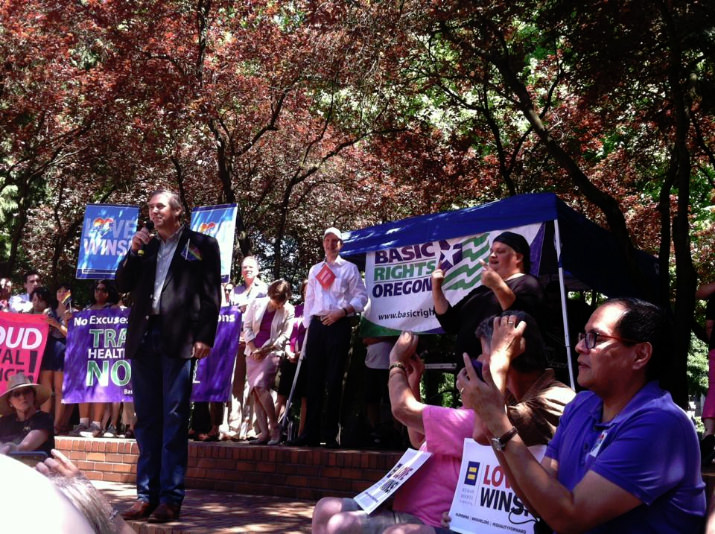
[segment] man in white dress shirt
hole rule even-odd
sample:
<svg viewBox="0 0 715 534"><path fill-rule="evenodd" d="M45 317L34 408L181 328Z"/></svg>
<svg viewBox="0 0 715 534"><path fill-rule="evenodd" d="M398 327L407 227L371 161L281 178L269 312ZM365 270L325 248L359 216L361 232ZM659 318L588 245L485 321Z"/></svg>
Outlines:
<svg viewBox="0 0 715 534"><path fill-rule="evenodd" d="M41 278L38 272L34 270L26 271L24 278L24 286L26 293L13 296L9 299L9 310L16 313L30 313L33 309L31 295L35 288L39 287L41 284Z"/></svg>
<svg viewBox="0 0 715 534"><path fill-rule="evenodd" d="M368 300L367 291L357 266L338 256L343 244L341 232L332 226L324 232L323 245L326 259L310 268L304 310L304 322L308 330L305 352L307 410L304 433L296 441L296 445L319 445L321 436L321 420L323 405L327 392L325 423L326 447L337 448L343 372L350 346L351 324L349 317L364 310Z"/></svg>

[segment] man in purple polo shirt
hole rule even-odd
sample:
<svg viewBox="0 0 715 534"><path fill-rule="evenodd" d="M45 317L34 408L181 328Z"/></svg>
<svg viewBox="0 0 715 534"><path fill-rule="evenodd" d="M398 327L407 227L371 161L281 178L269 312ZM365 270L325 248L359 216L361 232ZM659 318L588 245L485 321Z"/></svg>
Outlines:
<svg viewBox="0 0 715 534"><path fill-rule="evenodd" d="M568 405L542 462L535 461L504 413L502 396L494 386L488 368L484 372L486 382L479 381L467 357L465 361L470 379L463 394L464 404L476 410L490 432L500 462L510 474L511 484L532 510L557 532L670 533L701 532L706 507L697 436L693 424L658 383L667 353L669 331L666 317L658 307L638 299L620 298L607 301L592 314L578 343L579 384L589 390L582 392Z"/></svg>

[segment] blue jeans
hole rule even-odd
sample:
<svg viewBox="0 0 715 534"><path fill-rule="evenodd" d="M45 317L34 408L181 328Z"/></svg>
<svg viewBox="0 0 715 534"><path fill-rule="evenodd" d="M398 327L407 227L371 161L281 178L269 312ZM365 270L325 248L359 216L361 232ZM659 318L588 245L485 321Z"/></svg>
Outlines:
<svg viewBox="0 0 715 534"><path fill-rule="evenodd" d="M184 482L188 458L188 432L192 378L192 360L171 358L161 350L161 329L157 324L149 327L135 357L131 362L133 391L136 416L135 434L140 451L137 467L137 499L153 504L162 503L181 505L185 494Z"/></svg>

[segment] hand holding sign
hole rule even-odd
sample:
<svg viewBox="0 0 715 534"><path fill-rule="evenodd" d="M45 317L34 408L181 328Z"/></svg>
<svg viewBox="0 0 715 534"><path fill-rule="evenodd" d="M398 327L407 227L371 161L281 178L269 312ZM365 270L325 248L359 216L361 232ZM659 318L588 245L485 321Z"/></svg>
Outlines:
<svg viewBox="0 0 715 534"><path fill-rule="evenodd" d="M433 288L441 289L444 282L445 274L444 270L443 270L441 262L438 264L436 269L432 272L431 277Z"/></svg>
<svg viewBox="0 0 715 534"><path fill-rule="evenodd" d="M199 341L196 341L193 346L192 356L197 359L202 359L206 357L210 354L211 347L204 343Z"/></svg>
<svg viewBox="0 0 715 534"><path fill-rule="evenodd" d="M442 519L442 526L458 533L503 534L511 534L515 533L530 534L535 532L536 519L510 485L505 471L501 466L492 448L476 444L473 440L465 439L459 478L450 510ZM543 457L545 446L539 445L528 448L538 462Z"/></svg>

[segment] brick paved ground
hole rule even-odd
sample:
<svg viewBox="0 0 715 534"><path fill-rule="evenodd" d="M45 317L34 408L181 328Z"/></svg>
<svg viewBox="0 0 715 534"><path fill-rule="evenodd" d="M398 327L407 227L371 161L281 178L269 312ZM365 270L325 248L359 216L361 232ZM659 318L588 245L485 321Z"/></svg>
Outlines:
<svg viewBox="0 0 715 534"><path fill-rule="evenodd" d="M181 516L181 521L162 525L154 525L143 522L130 522L131 526L140 534L235 533L273 533L290 534L311 532L310 524L314 502L263 496L244 495L228 492L193 489L188 489ZM94 485L101 490L120 512L134 502L136 494L134 485L107 481L93 481Z"/></svg>

